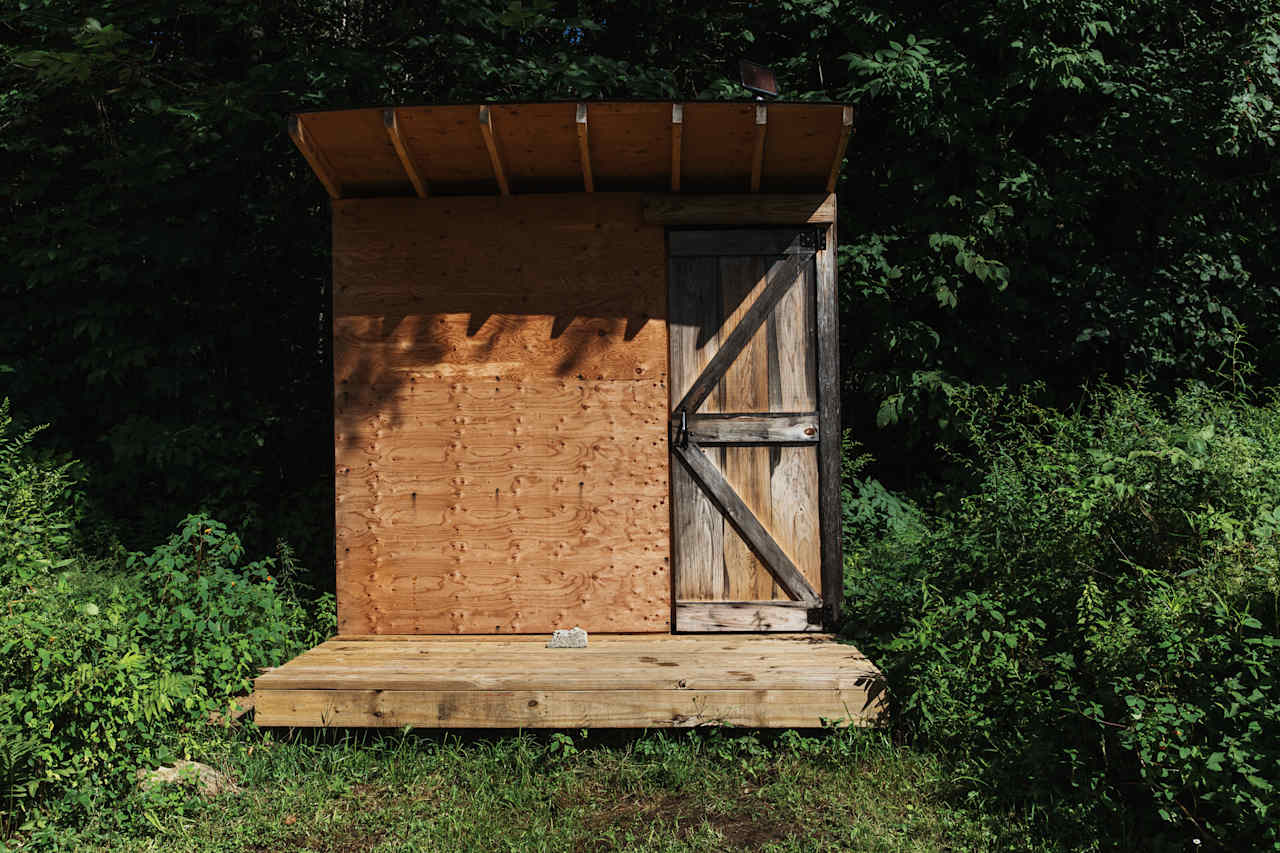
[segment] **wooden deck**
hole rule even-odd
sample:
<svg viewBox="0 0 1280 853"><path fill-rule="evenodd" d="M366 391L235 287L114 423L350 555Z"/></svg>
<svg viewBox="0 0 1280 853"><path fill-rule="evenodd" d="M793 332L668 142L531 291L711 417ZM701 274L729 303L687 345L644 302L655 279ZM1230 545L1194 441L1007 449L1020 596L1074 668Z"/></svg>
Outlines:
<svg viewBox="0 0 1280 853"><path fill-rule="evenodd" d="M334 638L255 680L256 722L264 726L485 728L676 727L723 724L766 728L815 727L827 722L873 725L885 705L882 674L859 650L824 635L720 635L620 634L592 635L587 649L547 649L545 636L369 636Z"/></svg>

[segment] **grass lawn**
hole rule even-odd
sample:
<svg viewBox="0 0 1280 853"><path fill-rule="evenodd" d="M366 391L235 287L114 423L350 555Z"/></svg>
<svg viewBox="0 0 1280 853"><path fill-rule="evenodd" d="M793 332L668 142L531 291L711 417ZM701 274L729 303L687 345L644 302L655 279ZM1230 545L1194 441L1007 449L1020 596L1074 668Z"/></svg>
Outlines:
<svg viewBox="0 0 1280 853"><path fill-rule="evenodd" d="M69 849L242 851L487 850L634 850L638 851L811 850L905 851L1066 850L1034 835L1023 820L958 806L957 789L934 758L889 744L882 733L853 731L774 735L730 730L668 733L479 734L363 733L325 737L306 732L288 739L248 729L192 755L228 773L243 789L208 801L180 786L96 806L83 826L28 836L27 843Z"/></svg>

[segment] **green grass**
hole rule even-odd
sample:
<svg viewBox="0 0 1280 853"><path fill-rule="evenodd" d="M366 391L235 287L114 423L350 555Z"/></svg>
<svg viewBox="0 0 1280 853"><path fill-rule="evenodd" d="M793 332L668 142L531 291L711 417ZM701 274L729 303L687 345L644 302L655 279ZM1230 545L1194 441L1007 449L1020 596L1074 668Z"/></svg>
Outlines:
<svg viewBox="0 0 1280 853"><path fill-rule="evenodd" d="M1037 837L1025 820L958 807L953 786L936 758L892 745L878 732L764 735L730 731L647 733L449 735L360 733L334 738L307 733L284 742L251 730L211 744L207 754L191 756L226 771L243 789L208 801L181 787L100 804L82 826L27 834L21 845L67 849L235 851L561 850L618 851L832 850L895 851L1066 850Z"/></svg>

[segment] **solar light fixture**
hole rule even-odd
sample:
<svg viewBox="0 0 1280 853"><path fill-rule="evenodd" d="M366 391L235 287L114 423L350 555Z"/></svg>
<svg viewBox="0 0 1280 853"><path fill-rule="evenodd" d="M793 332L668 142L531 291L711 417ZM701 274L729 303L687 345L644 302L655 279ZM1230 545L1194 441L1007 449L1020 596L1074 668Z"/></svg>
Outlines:
<svg viewBox="0 0 1280 853"><path fill-rule="evenodd" d="M773 98L778 96L778 88L775 75L771 69L745 59L740 59L739 66L742 85L759 98L766 96Z"/></svg>

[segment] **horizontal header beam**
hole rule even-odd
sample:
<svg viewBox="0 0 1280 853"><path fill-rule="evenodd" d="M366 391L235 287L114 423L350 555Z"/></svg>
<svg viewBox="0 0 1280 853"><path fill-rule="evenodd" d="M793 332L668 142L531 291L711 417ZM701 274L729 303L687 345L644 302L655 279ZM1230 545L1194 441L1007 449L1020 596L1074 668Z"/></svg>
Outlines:
<svg viewBox="0 0 1280 853"><path fill-rule="evenodd" d="M673 225L797 225L834 223L836 215L836 198L834 194L823 193L807 194L760 193L749 195L720 194L714 195L654 195L647 201L644 210L644 220L650 224Z"/></svg>

